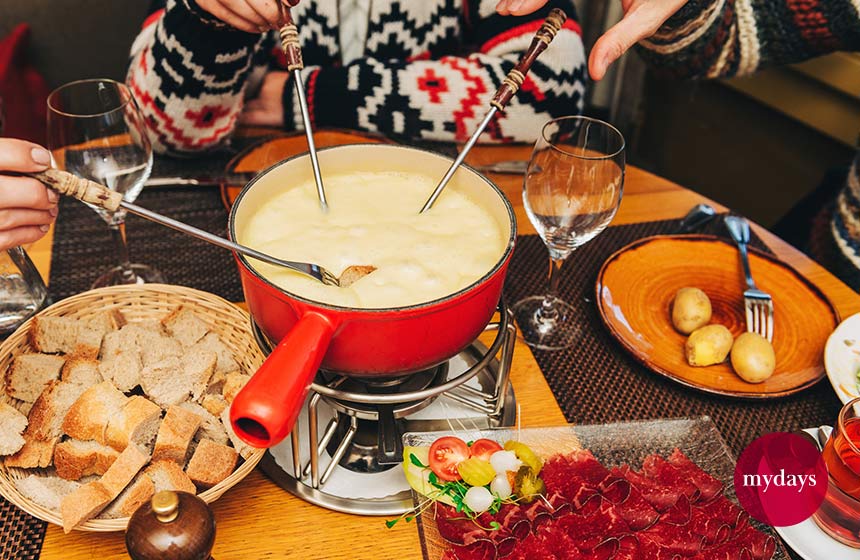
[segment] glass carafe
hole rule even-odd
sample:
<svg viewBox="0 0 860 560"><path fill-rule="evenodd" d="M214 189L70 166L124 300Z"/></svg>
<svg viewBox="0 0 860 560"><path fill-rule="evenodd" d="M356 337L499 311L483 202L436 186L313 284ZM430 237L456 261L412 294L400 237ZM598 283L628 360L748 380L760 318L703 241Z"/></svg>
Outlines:
<svg viewBox="0 0 860 560"><path fill-rule="evenodd" d="M18 245L0 254L0 338L4 338L13 332L25 321L45 305L47 294L47 288L41 276L33 263L23 248Z"/></svg>

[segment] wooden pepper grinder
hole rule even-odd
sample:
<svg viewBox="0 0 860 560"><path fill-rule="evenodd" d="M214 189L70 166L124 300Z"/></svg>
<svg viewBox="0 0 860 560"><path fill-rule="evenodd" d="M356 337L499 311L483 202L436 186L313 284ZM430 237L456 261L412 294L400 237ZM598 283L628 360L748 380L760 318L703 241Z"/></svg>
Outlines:
<svg viewBox="0 0 860 560"><path fill-rule="evenodd" d="M215 534L215 522L213 513L202 499L190 493L165 490L155 494L149 502L140 506L130 519L126 534L126 548L132 560L213 560L210 554L214 544Z"/></svg>

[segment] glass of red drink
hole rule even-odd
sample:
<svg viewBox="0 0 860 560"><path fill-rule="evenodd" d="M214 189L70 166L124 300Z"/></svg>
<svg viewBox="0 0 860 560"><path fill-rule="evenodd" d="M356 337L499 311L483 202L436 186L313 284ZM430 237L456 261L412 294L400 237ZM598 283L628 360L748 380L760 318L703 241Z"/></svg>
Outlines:
<svg viewBox="0 0 860 560"><path fill-rule="evenodd" d="M840 412L831 435L826 444L822 453L829 475L827 493L822 504L813 516L818 525L833 538L849 546L860 548L860 397L847 403Z"/></svg>

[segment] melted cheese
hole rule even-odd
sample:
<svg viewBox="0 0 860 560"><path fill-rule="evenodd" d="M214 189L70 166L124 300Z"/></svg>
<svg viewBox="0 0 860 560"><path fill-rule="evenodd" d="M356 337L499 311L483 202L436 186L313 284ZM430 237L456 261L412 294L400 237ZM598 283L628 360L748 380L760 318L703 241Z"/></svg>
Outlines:
<svg viewBox="0 0 860 560"><path fill-rule="evenodd" d="M311 300L335 305L362 308L386 308L407 306L431 301L459 291L487 274L501 258L508 238L491 214L469 198L449 187L427 213L417 213L435 186L436 178L412 173L388 172L358 172L324 177L329 208L328 214L320 210L313 181L302 183L276 196L255 212L237 233L240 243L284 259L320 264L338 276L349 265L373 265L378 269L346 288L327 286L302 274L251 260L259 274L285 290Z"/></svg>

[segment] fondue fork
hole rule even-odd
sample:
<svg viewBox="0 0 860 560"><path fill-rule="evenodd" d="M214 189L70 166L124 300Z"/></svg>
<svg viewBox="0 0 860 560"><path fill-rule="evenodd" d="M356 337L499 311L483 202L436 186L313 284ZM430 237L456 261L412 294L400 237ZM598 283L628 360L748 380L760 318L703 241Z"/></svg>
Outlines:
<svg viewBox="0 0 860 560"><path fill-rule="evenodd" d="M527 73L539 54L546 49L568 17L561 9L553 8L542 25L536 33L528 49L517 64L506 76L490 102L490 108L457 157L425 203L419 213L423 213L431 208L438 197L461 165L481 134L498 111L503 111L505 106L521 87Z"/></svg>
<svg viewBox="0 0 860 560"><path fill-rule="evenodd" d="M280 12L280 18L283 23L279 30L282 48L285 54L287 62L287 70L292 74L298 99L307 140L312 167L320 205L324 212L328 210L328 205L324 188L315 144L312 131L310 115L302 78L301 71L304 67L299 41L297 28L291 15L290 8L285 4L285 0L277 0Z"/></svg>
<svg viewBox="0 0 860 560"><path fill-rule="evenodd" d="M70 173L54 169L48 169L42 172L26 173L61 194L71 196L86 203L114 212L121 208L144 218L192 236L214 245L233 251L269 264L294 270L309 276L329 286L347 287L360 278L377 269L371 265L355 265L347 267L339 277L318 264L283 260L228 240L123 200L121 193L109 189L105 186L90 180L78 177Z"/></svg>

